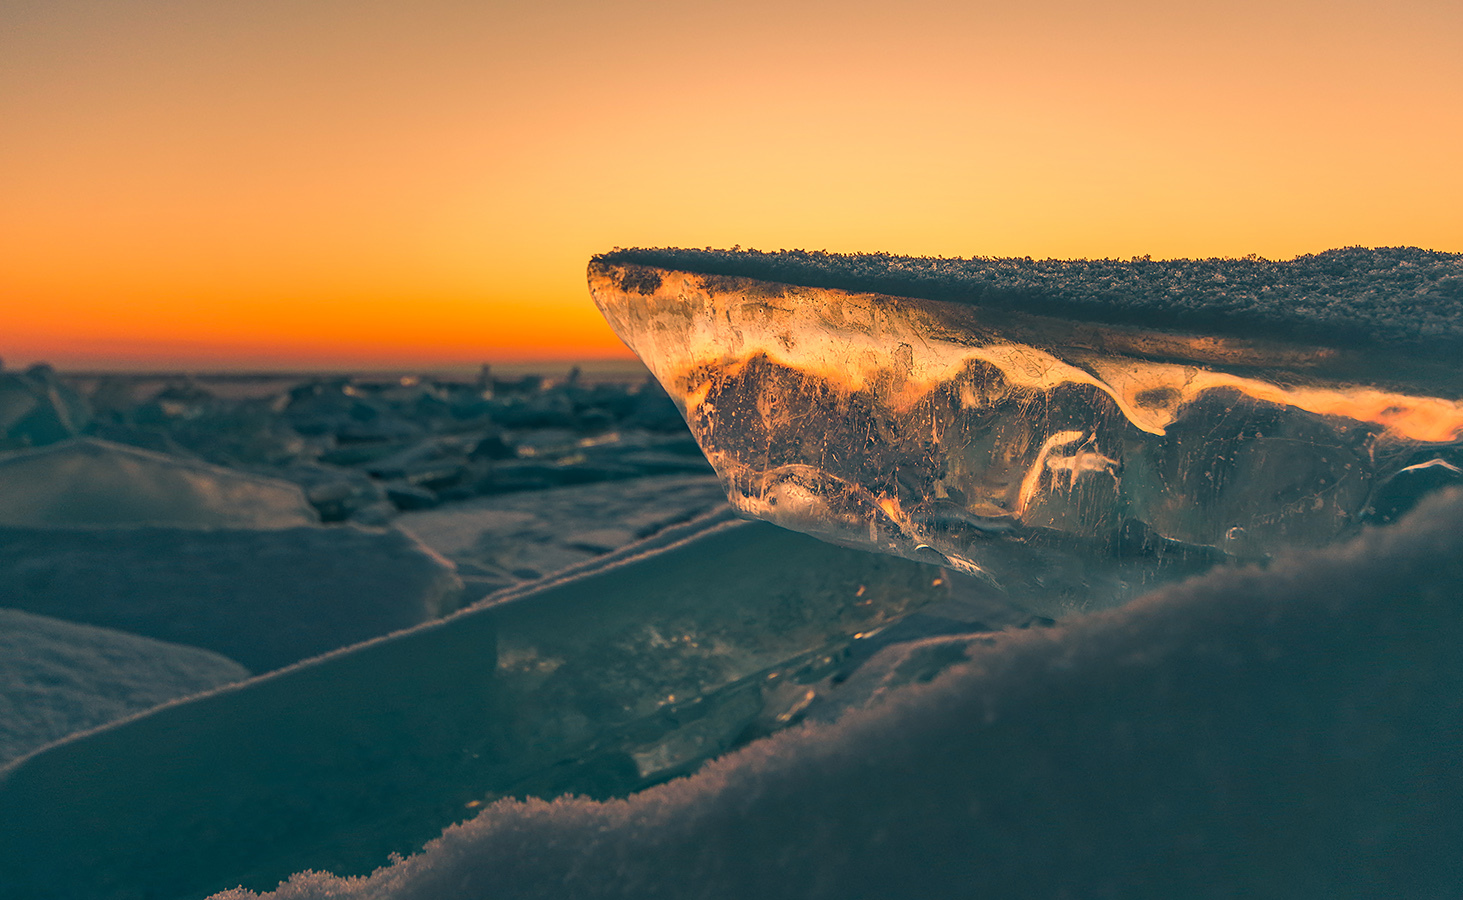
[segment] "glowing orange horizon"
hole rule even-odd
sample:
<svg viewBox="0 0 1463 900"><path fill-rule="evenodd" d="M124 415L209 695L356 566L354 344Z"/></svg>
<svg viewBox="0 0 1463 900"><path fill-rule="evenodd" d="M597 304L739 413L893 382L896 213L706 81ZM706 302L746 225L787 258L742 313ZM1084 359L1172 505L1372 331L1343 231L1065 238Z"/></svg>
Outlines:
<svg viewBox="0 0 1463 900"><path fill-rule="evenodd" d="M164 18L138 0L103 5L62 0L15 10L0 38L0 198L0 360L159 366L203 355L223 368L259 359L361 361L626 357L592 306L583 278L587 258L617 246L739 246L921 254L1056 257L1290 256L1353 244L1463 251L1463 168L1455 163L1463 132L1463 5L1414 0L1360 0L1340 7L1301 0L1211 8L1138 0L1100 5L1044 0L1006 9L926 0L898 7L851 0L835 14L807 4L753 0L732 8L633 1L610 8L577 0L542 8L426 0L409 11L382 4L343 17L328 3L196 4L187 16Z"/></svg>
<svg viewBox="0 0 1463 900"><path fill-rule="evenodd" d="M7 317L2 360L12 366L44 361L63 369L114 369L424 368L538 361L634 359L591 306L505 301L454 302L443 298L416 298L407 300L381 299L350 302L248 301L172 304L160 301L121 318L110 317L105 301L76 302L71 306L86 313L63 322L54 321L46 304L19 306Z"/></svg>

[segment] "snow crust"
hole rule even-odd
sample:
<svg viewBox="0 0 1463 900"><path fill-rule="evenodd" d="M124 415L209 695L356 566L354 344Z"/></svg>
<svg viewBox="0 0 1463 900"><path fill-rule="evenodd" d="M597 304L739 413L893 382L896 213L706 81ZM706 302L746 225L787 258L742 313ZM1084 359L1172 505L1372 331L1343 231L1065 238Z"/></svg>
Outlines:
<svg viewBox="0 0 1463 900"><path fill-rule="evenodd" d="M1443 354L1463 347L1463 255L1409 247L1377 248L1348 247L1280 261L1256 257L1158 260L1147 258L1119 259L945 258L791 250L774 251L659 248L620 249L595 257L597 263L642 265L707 274L747 277L798 285L873 292L1109 322L1189 328L1224 334L1338 342L1362 345L1401 344L1420 352Z"/></svg>
<svg viewBox="0 0 1463 900"><path fill-rule="evenodd" d="M249 677L249 671L231 659L197 648L165 643L114 630L81 625L9 609L0 609L0 765L73 733L96 727L181 697L188 696Z"/></svg>

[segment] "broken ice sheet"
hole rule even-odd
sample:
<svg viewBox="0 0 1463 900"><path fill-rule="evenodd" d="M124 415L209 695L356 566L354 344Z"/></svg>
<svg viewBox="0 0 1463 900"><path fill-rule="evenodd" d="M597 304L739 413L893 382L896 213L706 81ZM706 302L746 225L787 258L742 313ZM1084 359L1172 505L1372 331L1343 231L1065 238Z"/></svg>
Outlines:
<svg viewBox="0 0 1463 900"><path fill-rule="evenodd" d="M595 258L589 266L590 291L611 325L667 387L738 510L827 540L940 564L977 576L1033 610L1049 614L1116 605L1155 583L1227 561L1260 561L1285 548L1321 545L1398 514L1429 489L1458 480L1463 419L1455 361L1427 331L1372 340L1345 332L1345 316L1316 317L1314 295L1265 313L1287 328L1267 328L1261 317L1203 331L1164 320L1163 299L1153 306L1157 328L1111 299L1110 284L1082 284L1080 272L1058 288L1096 301L1052 316L1057 304L1025 304L1041 272L1029 262L979 284L974 295L997 296L1006 277L1007 303L951 302L677 269L684 257L703 257L711 272L746 271L746 256L688 251L626 251ZM1333 252L1322 288L1353 292L1350 309L1376 310L1427 299L1407 261L1359 250ZM1298 264L1211 260L1169 271L1167 288L1207 299L1228 265L1232 276L1300 277ZM1463 257L1436 253L1443 309L1423 310L1435 319L1456 304ZM822 257L861 271L902 262L894 257ZM1101 263L1130 281L1135 263ZM777 253L751 260L777 273Z"/></svg>
<svg viewBox="0 0 1463 900"><path fill-rule="evenodd" d="M394 853L410 853L498 796L622 796L687 772L739 743L791 724L823 681L858 657L875 634L909 620L912 611L965 609L960 589L915 563L840 549L757 522L726 521L718 511L554 578L507 590L452 617L361 644L50 747L0 772L0 897L197 898L241 884L261 891L305 868L366 875Z"/></svg>

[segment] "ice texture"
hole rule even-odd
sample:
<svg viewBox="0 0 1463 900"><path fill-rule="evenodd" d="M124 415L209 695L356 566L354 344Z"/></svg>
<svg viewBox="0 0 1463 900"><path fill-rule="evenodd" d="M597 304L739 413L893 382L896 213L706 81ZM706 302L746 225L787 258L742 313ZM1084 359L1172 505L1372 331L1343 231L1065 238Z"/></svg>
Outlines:
<svg viewBox="0 0 1463 900"><path fill-rule="evenodd" d="M88 404L79 394L60 380L54 370L44 364L33 366L23 372L0 371L0 451L50 444L78 435L92 422L92 415Z"/></svg>
<svg viewBox="0 0 1463 900"><path fill-rule="evenodd" d="M467 587L467 598L474 601L496 590L535 579L587 561L726 505L717 478L709 474L624 479L476 498L428 510L404 513L395 524L453 562Z"/></svg>
<svg viewBox="0 0 1463 900"><path fill-rule="evenodd" d="M1070 264L1054 274L1029 261L983 261L994 275L912 279L897 257L853 257L810 278L826 285L853 271L857 282L882 265L889 283L937 288L941 297L967 290L968 303L784 283L733 275L737 262L763 264L773 276L797 276L803 260L649 250L617 252L590 262L589 288L608 321L674 398L738 511L829 540L945 565L983 579L1033 609L1052 614L1117 604L1155 583L1226 561L1263 561L1282 549L1322 545L1401 514L1425 492L1463 476L1463 375L1456 366L1463 298L1463 255L1356 250L1315 258L1276 263L1252 260ZM1232 276L1243 283L1253 303L1209 291ZM646 263L688 259L711 273ZM1228 323L1202 332L1188 323ZM1287 302L1253 300L1274 292Z"/></svg>
<svg viewBox="0 0 1463 900"><path fill-rule="evenodd" d="M451 563L398 529L370 529L353 526L323 527L209 529L151 526L120 528L24 528L0 526L0 606L92 625L123 630L159 640L202 647L235 660L257 673L267 671L340 647L437 618L458 608L463 586Z"/></svg>
<svg viewBox="0 0 1463 900"><path fill-rule="evenodd" d="M504 377L485 366L480 372L389 377L214 373L201 375L75 374L59 376L42 366L20 373L0 372L0 452L39 446L82 435L298 483L322 521L384 525L402 510L415 512L476 497L665 474L712 474L671 400L638 362L617 361L559 372Z"/></svg>
<svg viewBox="0 0 1463 900"><path fill-rule="evenodd" d="M305 867L366 875L396 853L407 854L500 796L622 796L689 771L742 742L788 725L814 686L848 659L850 649L904 614L950 598L951 580L924 566L891 557L851 551L727 514L677 526L564 577L509 591L444 620L331 654L47 748L0 772L0 896L184 899L240 885L265 889Z"/></svg>
<svg viewBox="0 0 1463 900"><path fill-rule="evenodd" d="M132 525L147 524L186 527L253 528L283 528L319 522L300 487L284 481L93 438L78 438L0 457L0 525L50 527Z"/></svg>
<svg viewBox="0 0 1463 900"><path fill-rule="evenodd" d="M939 898L1346 898L1463 896L1457 848L1463 831L1463 779L1456 750L1463 741L1463 615L1463 495L1428 502L1399 524L1259 568L1225 569L1162 589L1141 603L972 646L968 658L927 684L905 687L834 723L787 731L714 761L696 774L612 803L576 798L497 803L416 854L361 879L305 870L266 896L271 900L432 900L470 898L888 900ZM217 900L259 900L251 891L230 891Z"/></svg>

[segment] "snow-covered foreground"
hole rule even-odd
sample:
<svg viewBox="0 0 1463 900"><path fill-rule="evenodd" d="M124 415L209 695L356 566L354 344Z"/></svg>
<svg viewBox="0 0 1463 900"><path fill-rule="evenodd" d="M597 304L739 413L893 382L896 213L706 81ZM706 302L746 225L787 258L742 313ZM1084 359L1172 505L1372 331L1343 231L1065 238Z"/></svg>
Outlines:
<svg viewBox="0 0 1463 900"><path fill-rule="evenodd" d="M836 722L784 732L712 762L694 775L621 800L500 801L416 854L361 879L304 872L268 895L272 900L615 897L780 898L1075 897L1453 897L1463 894L1463 773L1457 761L1463 731L1463 494L1434 498L1400 524L1336 547L1276 562L1267 569L1225 570L1167 588L1125 608L971 646L971 659L928 684L906 687ZM230 891L217 900L254 898L248 891Z"/></svg>
<svg viewBox="0 0 1463 900"><path fill-rule="evenodd" d="M917 587L898 560L844 551L762 525L708 526L718 546L691 541L636 555L448 619L160 710L45 751L6 771L0 786L0 897L195 897L242 882L256 891L299 871L269 897L330 898L1121 896L1457 896L1463 886L1456 850L1463 831L1463 777L1456 764L1463 723L1463 495L1453 492L1349 544L1275 562L1268 569L1220 570L1118 609L1044 629L940 635L892 645L865 661L852 649L830 668L807 667L808 724L727 751L687 776L656 785L655 752L742 728L731 745L774 727L800 700L763 685L761 713L746 712L735 690L706 693L711 702L666 706L634 723L601 706L601 737L573 744L571 696L598 682L607 693L643 686L652 697L669 688L625 667L647 647L616 648L649 619L685 622L692 610L727 613L721 627L750 654L758 636L806 642L755 587L784 584L788 594L832 596L881 573L884 602ZM558 686L521 651L514 690L538 703L506 708L487 685L502 674L504 635L510 648L538 644L540 662L597 654L598 663ZM481 751L517 738L548 767L511 773ZM665 646L657 665L686 684L704 684L704 672L679 666L694 657ZM593 794L605 799L492 800L488 778L518 779L507 795ZM935 590L924 609L972 608L974 601ZM469 820L434 839L427 823ZM659 738L635 730L653 720Z"/></svg>

